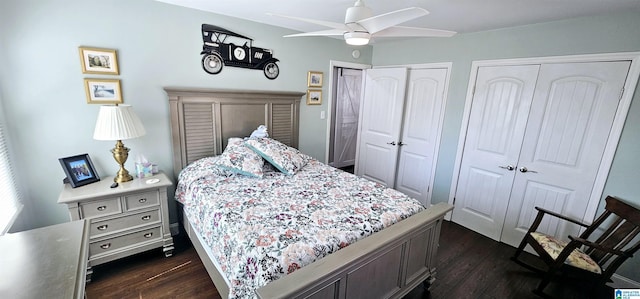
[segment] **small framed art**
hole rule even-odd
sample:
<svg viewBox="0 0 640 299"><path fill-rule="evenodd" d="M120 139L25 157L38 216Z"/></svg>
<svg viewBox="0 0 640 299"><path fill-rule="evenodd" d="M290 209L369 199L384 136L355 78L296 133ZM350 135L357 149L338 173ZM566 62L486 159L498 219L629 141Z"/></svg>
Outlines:
<svg viewBox="0 0 640 299"><path fill-rule="evenodd" d="M121 90L120 80L116 79L84 79L86 96L87 98L87 103L94 104L119 104L123 103L122 97Z"/></svg>
<svg viewBox="0 0 640 299"><path fill-rule="evenodd" d="M307 93L307 105L321 105L322 103L322 90L318 89L309 89Z"/></svg>
<svg viewBox="0 0 640 299"><path fill-rule="evenodd" d="M96 171L88 154L83 154L79 155L73 156L58 159L67 177L66 181L74 188L99 181L100 179Z"/></svg>
<svg viewBox="0 0 640 299"><path fill-rule="evenodd" d="M322 87L323 83L323 74L322 72L314 71L309 71L308 74L308 87Z"/></svg>
<svg viewBox="0 0 640 299"><path fill-rule="evenodd" d="M117 50L85 47L79 47L79 51L82 68L82 73L87 74L94 74L117 75L119 74L116 51Z"/></svg>

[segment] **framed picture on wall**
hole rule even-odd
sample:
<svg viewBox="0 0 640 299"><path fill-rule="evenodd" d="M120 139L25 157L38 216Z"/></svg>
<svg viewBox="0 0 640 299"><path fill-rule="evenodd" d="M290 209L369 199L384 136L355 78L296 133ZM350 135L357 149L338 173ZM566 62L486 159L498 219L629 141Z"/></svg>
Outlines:
<svg viewBox="0 0 640 299"><path fill-rule="evenodd" d="M83 154L79 155L73 156L58 159L66 175L66 181L74 188L99 181L100 179L96 171L88 154Z"/></svg>
<svg viewBox="0 0 640 299"><path fill-rule="evenodd" d="M118 104L123 103L122 97L121 90L120 80L116 79L84 79L86 96L87 98L87 103L92 104Z"/></svg>
<svg viewBox="0 0 640 299"><path fill-rule="evenodd" d="M307 105L321 105L322 103L322 90L318 89L309 89L307 93Z"/></svg>
<svg viewBox="0 0 640 299"><path fill-rule="evenodd" d="M309 71L308 74L308 87L322 87L323 83L323 73L318 71Z"/></svg>
<svg viewBox="0 0 640 299"><path fill-rule="evenodd" d="M79 47L79 51L83 74L94 74L117 75L119 74L116 50L86 47Z"/></svg>

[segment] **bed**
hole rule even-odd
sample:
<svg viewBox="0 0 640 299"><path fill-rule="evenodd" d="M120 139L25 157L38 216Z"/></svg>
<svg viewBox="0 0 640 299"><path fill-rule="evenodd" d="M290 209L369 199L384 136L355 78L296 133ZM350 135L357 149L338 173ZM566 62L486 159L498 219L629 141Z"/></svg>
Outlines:
<svg viewBox="0 0 640 299"><path fill-rule="evenodd" d="M176 191L176 198L181 202L183 226L222 298L258 297L266 298L400 298L421 283L428 285L435 279L436 269L435 264L441 225L444 215L453 208L444 203L425 208L417 206L398 192L332 168L301 153L306 162L293 173L286 174L265 162L262 177L252 177L248 174L229 173L228 169L219 168L218 159L224 156L227 143L234 145L238 142L233 137L250 135L255 128L262 124L268 126L272 142L294 150L298 141L298 110L303 93L165 88L170 104L175 177L184 169ZM284 206L297 206L306 211L314 210L314 202L348 211L362 206L341 199L339 194L322 188L342 182L361 191L348 190L341 196L350 198L360 194L369 199L380 196L383 200L368 207L381 207L389 202L405 207L398 213L363 217L376 220L373 224L363 224L357 217L352 219L359 229L356 234L337 235L323 235L323 239L338 240L334 245L311 245L318 260L305 259L290 261L292 254L280 253L269 256L270 261L290 259L276 271L258 272L265 262L255 264L255 260L265 260L250 256L256 267L246 271L247 262L243 263L244 275L259 275L258 281L242 282L229 273L240 257L221 258L219 253L231 250L233 242L224 241L227 236L204 230L202 226L214 226L212 219L220 219L220 215L238 215L223 209L224 205L218 202L241 190L252 190L251 199L232 201L241 205L251 202L254 208L261 207L261 213L248 213L262 217L250 229L234 226L234 230L244 237L255 230L260 238L253 242L259 246L243 246L245 252L268 243L288 244L283 238L296 236L296 225L289 223L291 231L285 226L271 233L259 233L270 219L279 221L298 217L308 220L318 215L294 216L260 205L264 202L276 202L280 199L297 197L282 191L294 189L308 201L287 203L284 199ZM189 201L204 194L219 196L209 206ZM281 187L278 192L270 189L255 190L267 186ZM369 189L373 194L357 193ZM325 220L331 221L331 217L319 217ZM314 189L325 190L313 194ZM282 187L290 182L292 187ZM203 181L209 185L197 185ZM237 219L228 222L235 225ZM252 285L249 289L242 287Z"/></svg>

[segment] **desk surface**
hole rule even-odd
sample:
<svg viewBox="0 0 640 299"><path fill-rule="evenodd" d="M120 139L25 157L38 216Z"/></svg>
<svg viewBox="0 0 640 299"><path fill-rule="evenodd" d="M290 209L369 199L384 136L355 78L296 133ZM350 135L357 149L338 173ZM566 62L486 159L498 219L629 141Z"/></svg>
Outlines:
<svg viewBox="0 0 640 299"><path fill-rule="evenodd" d="M2 236L0 238L0 297L5 298L83 298L88 254L88 243L89 223L84 220L80 220Z"/></svg>

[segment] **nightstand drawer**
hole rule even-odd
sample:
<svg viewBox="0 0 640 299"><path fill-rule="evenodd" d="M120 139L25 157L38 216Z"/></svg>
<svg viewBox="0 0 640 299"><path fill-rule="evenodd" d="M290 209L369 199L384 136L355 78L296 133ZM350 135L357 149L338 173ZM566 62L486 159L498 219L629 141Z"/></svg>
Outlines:
<svg viewBox="0 0 640 299"><path fill-rule="evenodd" d="M125 196L125 200L127 209L129 211L147 207L159 204L158 196L158 192L154 190L154 191L142 193L133 194Z"/></svg>
<svg viewBox="0 0 640 299"><path fill-rule="evenodd" d="M148 224L160 222L160 210L154 210L113 219L92 222L90 226L90 236L93 237L118 231Z"/></svg>
<svg viewBox="0 0 640 299"><path fill-rule="evenodd" d="M90 243L89 248L89 253L90 257L96 255L102 254L122 248L140 243L151 241L158 240L162 238L162 234L161 227L156 227L149 229L145 230L101 241L92 243Z"/></svg>
<svg viewBox="0 0 640 299"><path fill-rule="evenodd" d="M122 207L119 198L109 198L101 200L88 202L80 204L80 208L83 219L93 218L122 213Z"/></svg>

